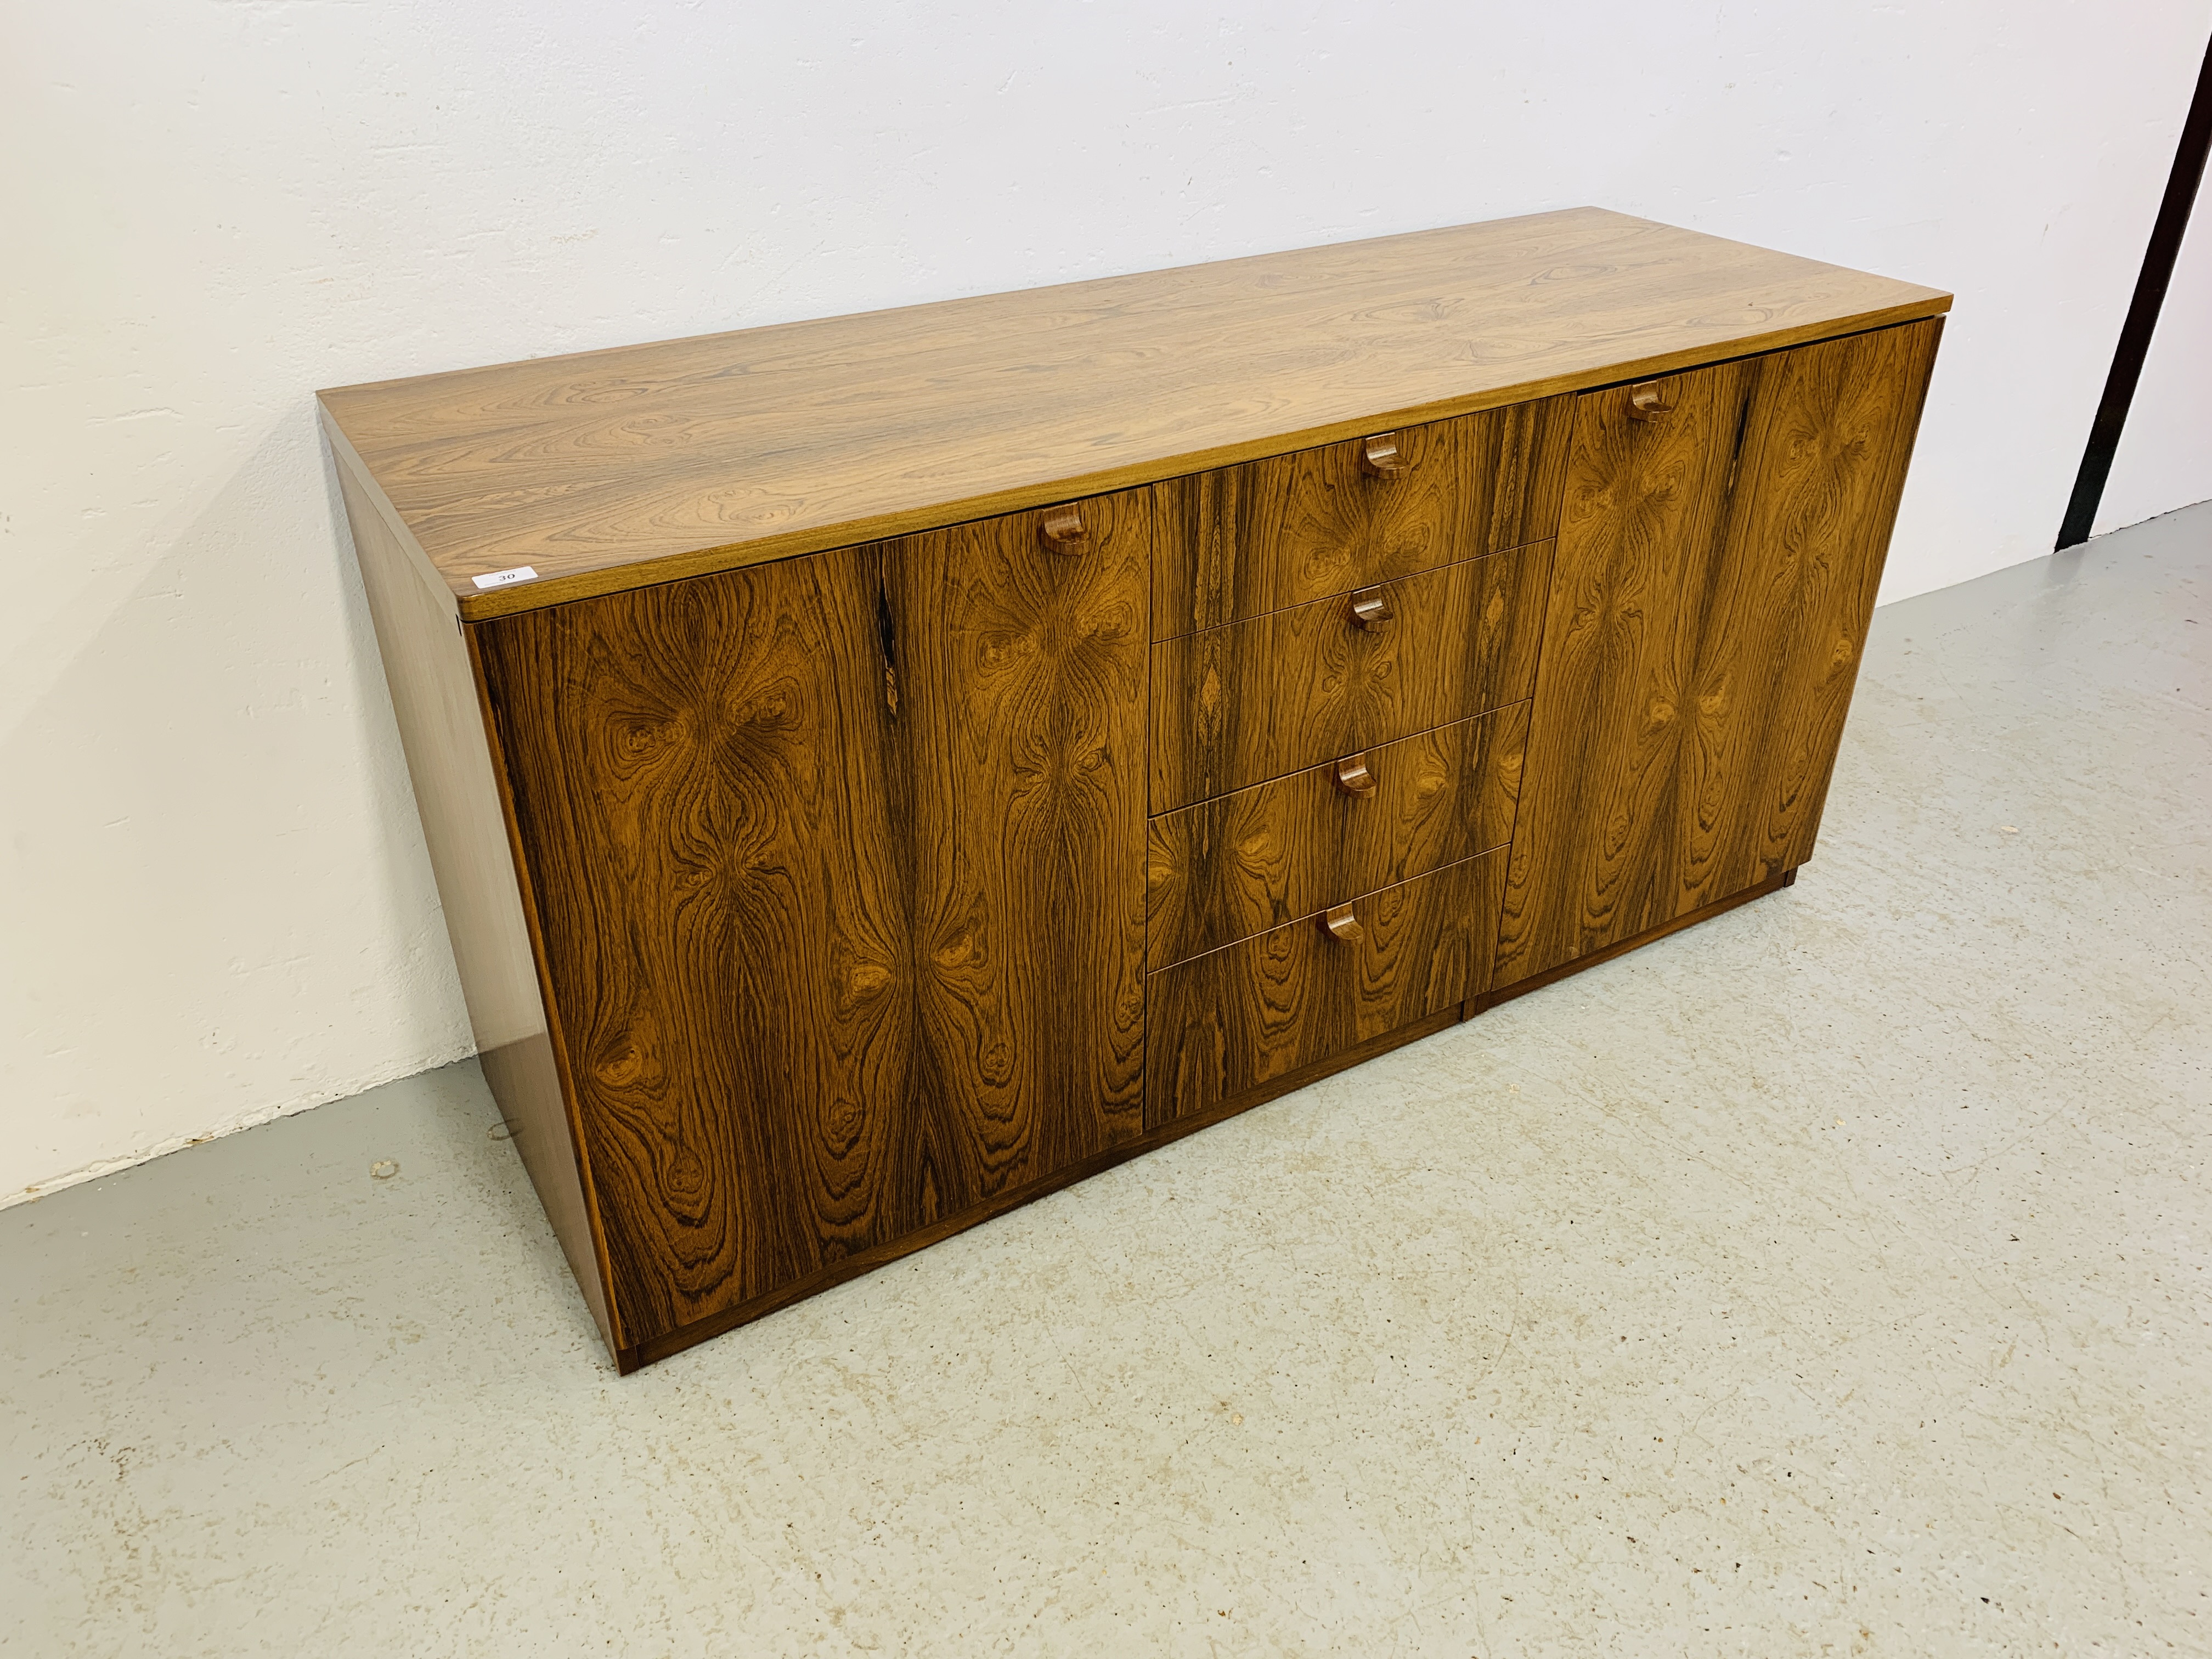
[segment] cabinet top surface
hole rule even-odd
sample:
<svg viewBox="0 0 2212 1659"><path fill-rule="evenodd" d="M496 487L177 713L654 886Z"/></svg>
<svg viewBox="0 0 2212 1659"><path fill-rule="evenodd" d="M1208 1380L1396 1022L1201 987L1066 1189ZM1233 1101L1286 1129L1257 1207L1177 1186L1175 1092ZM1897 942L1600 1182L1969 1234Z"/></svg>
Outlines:
<svg viewBox="0 0 2212 1659"><path fill-rule="evenodd" d="M1951 301L1942 291L1589 208L1141 274L352 386L319 394L343 464L357 461L471 619L949 524L1385 429L1942 313ZM538 578L480 592L474 578L524 565Z"/></svg>

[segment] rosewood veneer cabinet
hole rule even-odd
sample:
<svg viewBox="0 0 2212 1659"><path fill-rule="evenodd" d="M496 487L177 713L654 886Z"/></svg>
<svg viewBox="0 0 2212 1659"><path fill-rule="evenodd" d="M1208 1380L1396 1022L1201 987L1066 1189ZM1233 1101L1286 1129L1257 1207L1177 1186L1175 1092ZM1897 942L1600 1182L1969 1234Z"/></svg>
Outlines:
<svg viewBox="0 0 2212 1659"><path fill-rule="evenodd" d="M1939 291L1587 208L1172 270L332 390L319 399L483 1069L617 1365L630 1370L1279 1093L1785 884L1811 854L1948 296Z"/></svg>

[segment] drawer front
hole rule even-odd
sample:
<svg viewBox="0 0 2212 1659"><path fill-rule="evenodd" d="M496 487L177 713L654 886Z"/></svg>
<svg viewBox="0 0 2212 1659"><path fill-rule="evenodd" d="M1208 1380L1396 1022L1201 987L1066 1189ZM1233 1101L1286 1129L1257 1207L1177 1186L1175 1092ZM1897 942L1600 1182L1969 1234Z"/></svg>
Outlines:
<svg viewBox="0 0 2212 1659"><path fill-rule="evenodd" d="M1146 891L1148 964L1158 969L1324 909L1350 896L1379 890L1506 845L1511 837L1530 706L1523 702L1153 819L1150 827Z"/></svg>
<svg viewBox="0 0 2212 1659"><path fill-rule="evenodd" d="M1574 399L1559 396L1175 478L1154 486L1158 540L1152 595L1152 636L1162 640L1244 619L1553 536Z"/></svg>
<svg viewBox="0 0 2212 1659"><path fill-rule="evenodd" d="M1500 849L1364 896L1337 912L1299 921L1147 976L1146 1122L1149 1128L1207 1111L1259 1086L1480 994L1488 988L1488 948L1502 894L1507 852Z"/></svg>
<svg viewBox="0 0 2212 1659"><path fill-rule="evenodd" d="M1543 623L1552 544L1541 543L1429 571L1395 582L1152 646L1150 810L1158 815L1525 699L1532 690ZM1378 599L1387 616L1371 614Z"/></svg>

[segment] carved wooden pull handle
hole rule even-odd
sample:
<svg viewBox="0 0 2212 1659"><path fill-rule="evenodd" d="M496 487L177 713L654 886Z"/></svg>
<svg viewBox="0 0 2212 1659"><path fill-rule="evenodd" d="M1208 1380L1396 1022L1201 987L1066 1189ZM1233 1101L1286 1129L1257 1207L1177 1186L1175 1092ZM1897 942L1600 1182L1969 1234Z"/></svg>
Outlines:
<svg viewBox="0 0 2212 1659"><path fill-rule="evenodd" d="M1361 441L1359 453L1362 470L1369 475L1387 479L1402 475L1408 469L1399 446L1398 435L1395 432L1372 435Z"/></svg>
<svg viewBox="0 0 2212 1659"><path fill-rule="evenodd" d="M1630 417L1640 421L1648 421L1668 413L1674 405L1665 380L1655 380L1635 384L1630 387Z"/></svg>
<svg viewBox="0 0 2212 1659"><path fill-rule="evenodd" d="M1380 586L1355 591L1351 597L1351 618L1355 625L1366 631L1378 631L1389 626L1395 614L1389 602L1387 589Z"/></svg>
<svg viewBox="0 0 2212 1659"><path fill-rule="evenodd" d="M1346 903L1330 908L1322 917L1323 929L1337 940L1346 943L1358 943L1364 936L1364 929L1356 916L1353 904Z"/></svg>
<svg viewBox="0 0 2212 1659"><path fill-rule="evenodd" d="M1370 767L1365 752L1339 758L1334 764L1334 781L1337 787L1344 793L1358 797L1371 795L1378 787L1378 780Z"/></svg>
<svg viewBox="0 0 2212 1659"><path fill-rule="evenodd" d="M1087 547L1088 534L1079 509L1073 507L1062 507L1047 512L1040 523L1039 532L1041 542L1048 550L1066 554L1078 554Z"/></svg>

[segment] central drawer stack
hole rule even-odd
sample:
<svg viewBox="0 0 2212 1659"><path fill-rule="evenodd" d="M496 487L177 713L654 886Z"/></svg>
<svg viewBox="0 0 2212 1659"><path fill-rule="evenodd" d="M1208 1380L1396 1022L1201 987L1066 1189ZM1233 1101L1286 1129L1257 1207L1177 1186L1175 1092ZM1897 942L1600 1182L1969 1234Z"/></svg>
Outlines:
<svg viewBox="0 0 2212 1659"><path fill-rule="evenodd" d="M1149 811L1146 884L1146 1128L1207 1113L1486 991L1542 629L1573 398L1560 396L1200 473L1153 485Z"/></svg>

